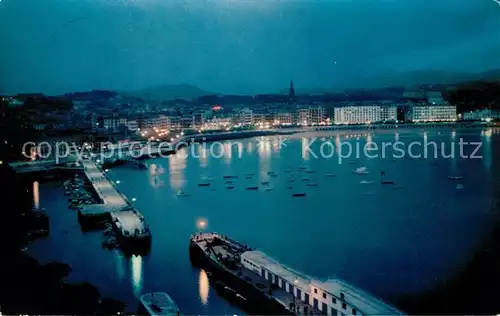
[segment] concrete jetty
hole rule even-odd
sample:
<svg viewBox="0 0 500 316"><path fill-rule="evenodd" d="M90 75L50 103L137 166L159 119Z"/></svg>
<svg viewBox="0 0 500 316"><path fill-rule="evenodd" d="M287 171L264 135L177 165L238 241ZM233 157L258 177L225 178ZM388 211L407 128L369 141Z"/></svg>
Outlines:
<svg viewBox="0 0 500 316"><path fill-rule="evenodd" d="M118 189L115 185L97 165L91 161L81 161L85 173L97 194L101 200L102 204L87 205L82 207L79 211L79 218L83 219L87 222L93 219L110 219L120 235L127 238L129 237L134 239L149 238L150 233L144 218L132 205L125 196Z"/></svg>

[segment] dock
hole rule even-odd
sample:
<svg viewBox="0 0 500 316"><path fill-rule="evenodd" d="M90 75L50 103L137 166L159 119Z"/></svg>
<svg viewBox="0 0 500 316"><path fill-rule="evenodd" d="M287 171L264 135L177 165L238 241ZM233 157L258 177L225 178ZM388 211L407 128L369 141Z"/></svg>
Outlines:
<svg viewBox="0 0 500 316"><path fill-rule="evenodd" d="M113 182L93 161L81 161L84 168L84 172L103 204L85 205L79 211L79 218L82 225L89 224L94 220L98 222L110 220L122 241L122 244L128 244L129 240L133 242L144 239L150 240L150 231L143 215L133 207L124 194L122 194Z"/></svg>

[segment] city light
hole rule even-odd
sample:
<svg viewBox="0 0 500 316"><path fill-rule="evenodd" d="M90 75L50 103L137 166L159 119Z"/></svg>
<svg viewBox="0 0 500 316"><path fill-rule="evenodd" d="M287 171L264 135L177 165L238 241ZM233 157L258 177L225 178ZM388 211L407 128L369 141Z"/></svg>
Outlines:
<svg viewBox="0 0 500 316"><path fill-rule="evenodd" d="M132 198L132 201L135 202L137 200L134 196L134 198Z"/></svg>
<svg viewBox="0 0 500 316"><path fill-rule="evenodd" d="M115 181L116 184L120 184L120 181L118 180Z"/></svg>

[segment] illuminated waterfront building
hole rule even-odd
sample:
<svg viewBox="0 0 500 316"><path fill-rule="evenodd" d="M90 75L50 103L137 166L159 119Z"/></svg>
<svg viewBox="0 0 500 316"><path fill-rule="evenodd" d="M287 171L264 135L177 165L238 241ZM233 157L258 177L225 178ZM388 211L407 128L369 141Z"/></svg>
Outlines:
<svg viewBox="0 0 500 316"><path fill-rule="evenodd" d="M456 106L452 105L414 105L408 113L409 120L415 122L425 122L448 121L456 121L457 119Z"/></svg>
<svg viewBox="0 0 500 316"><path fill-rule="evenodd" d="M335 124L364 124L384 121L385 120L395 120L397 113L397 107L395 106L364 105L357 105L353 106L344 106L335 108L334 113L334 120Z"/></svg>

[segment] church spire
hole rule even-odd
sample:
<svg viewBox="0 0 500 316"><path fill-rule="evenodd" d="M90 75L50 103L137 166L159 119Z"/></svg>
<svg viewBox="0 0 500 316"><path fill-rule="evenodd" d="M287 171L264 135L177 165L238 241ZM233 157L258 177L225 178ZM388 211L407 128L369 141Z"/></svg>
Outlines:
<svg viewBox="0 0 500 316"><path fill-rule="evenodd" d="M295 92L293 80L290 81L289 96L289 100L292 102L296 101L295 100Z"/></svg>

